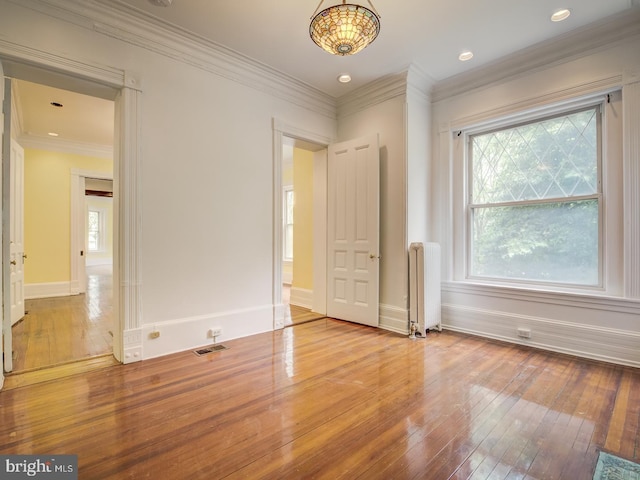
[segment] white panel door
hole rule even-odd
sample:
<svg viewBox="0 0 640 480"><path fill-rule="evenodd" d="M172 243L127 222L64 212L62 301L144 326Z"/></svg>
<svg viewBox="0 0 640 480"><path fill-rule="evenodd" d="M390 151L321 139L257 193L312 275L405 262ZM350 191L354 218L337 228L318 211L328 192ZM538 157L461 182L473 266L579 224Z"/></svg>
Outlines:
<svg viewBox="0 0 640 480"><path fill-rule="evenodd" d="M13 138L11 142L10 165L10 259L11 311L11 324L13 325L25 316L24 295L24 261L26 257L24 251L24 150Z"/></svg>
<svg viewBox="0 0 640 480"><path fill-rule="evenodd" d="M368 137L330 145L328 152L327 243L327 316L372 326L379 326L379 185L380 174L378 138L377 134Z"/></svg>
<svg viewBox="0 0 640 480"><path fill-rule="evenodd" d="M10 79L4 79L2 64L0 61L0 101L0 131L1 135L0 150L0 156L2 187L2 246L1 250L2 264L2 330L3 336L1 361L3 373L12 371L12 342L10 298L10 264L9 259L10 255L9 248L9 226L8 215L9 197L8 193L9 187L10 128ZM0 387L3 383L4 375L0 379Z"/></svg>

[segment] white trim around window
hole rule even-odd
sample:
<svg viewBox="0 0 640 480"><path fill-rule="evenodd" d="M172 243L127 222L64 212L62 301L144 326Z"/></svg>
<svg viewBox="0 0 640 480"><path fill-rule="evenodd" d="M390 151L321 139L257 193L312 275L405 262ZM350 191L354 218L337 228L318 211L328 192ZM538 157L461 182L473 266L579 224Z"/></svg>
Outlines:
<svg viewBox="0 0 640 480"><path fill-rule="evenodd" d="M458 125L450 131L453 173L452 182L453 192L453 232L452 280L473 284L512 286L548 291L617 296L623 295L624 270L623 265L622 185L623 181L621 154L622 136L622 121L620 113L623 99L619 90L581 97L572 101L565 100L552 105L546 104L520 112L512 112L508 115L485 116L483 120L467 125ZM477 134L532 122L538 119L568 113L595 106L601 109L600 120L601 126L601 151L599 155L599 191L593 193L599 201L599 264L598 281L591 285L573 285L554 282L527 281L473 276L470 269L471 257L469 237L472 233L470 223L471 200L469 196L471 177L469 169L469 151L468 147L470 137Z"/></svg>

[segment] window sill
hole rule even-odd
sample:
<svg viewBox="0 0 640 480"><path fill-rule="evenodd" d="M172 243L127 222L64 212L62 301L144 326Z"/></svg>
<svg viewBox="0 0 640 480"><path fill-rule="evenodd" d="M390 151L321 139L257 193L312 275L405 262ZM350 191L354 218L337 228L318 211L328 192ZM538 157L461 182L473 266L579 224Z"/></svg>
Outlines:
<svg viewBox="0 0 640 480"><path fill-rule="evenodd" d="M640 314L640 300L602 294L590 292L553 291L540 288L499 284L492 284L470 281L442 282L442 289L445 293L469 295L473 295L556 305L584 307L607 311L614 311L623 313Z"/></svg>

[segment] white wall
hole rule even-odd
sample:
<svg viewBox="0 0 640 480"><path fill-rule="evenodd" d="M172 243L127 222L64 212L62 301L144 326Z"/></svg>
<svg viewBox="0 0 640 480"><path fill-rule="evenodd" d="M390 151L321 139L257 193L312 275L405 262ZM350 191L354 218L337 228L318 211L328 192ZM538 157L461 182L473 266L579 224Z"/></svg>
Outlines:
<svg viewBox="0 0 640 480"><path fill-rule="evenodd" d="M405 95L403 94L339 117L339 136L341 140L355 139L370 134L379 133L380 157L380 228L380 325L385 328L405 332L407 328L407 281L408 276L406 224L406 136Z"/></svg>
<svg viewBox="0 0 640 480"><path fill-rule="evenodd" d="M545 45L523 57L506 59L490 68L453 79L450 84L437 85L434 94L437 100L433 105L432 187L436 193L430 211L433 239L443 245L443 327L451 329L607 361L640 366L640 300L634 287L640 268L636 254L638 250L638 197L640 190L637 167L639 160L640 115L634 114L640 107L640 41L638 29L640 20L637 9L631 19L620 17L610 25L601 26L597 33L579 32L554 45ZM463 143L455 140L454 132L486 120L538 108L583 96L622 88L622 100L608 106L608 116L622 121L622 127L606 147L610 169L621 168L626 172L624 179L608 191L610 201L621 195L620 208L609 213L607 238L616 245L608 245L606 270L607 286L600 292L557 292L474 283L466 279L464 269ZM517 327L530 328L531 340L523 340L517 337ZM586 40L596 38L609 39L607 44L596 45ZM567 58L558 59L556 51L573 51ZM590 51L576 51L580 43L591 45ZM518 72L500 79L495 71ZM540 60L543 54L548 56L546 62Z"/></svg>
<svg viewBox="0 0 640 480"><path fill-rule="evenodd" d="M300 85L271 86L269 72L255 71L255 66L244 66L243 84L228 78L219 58L194 50L198 58L177 54L182 46L169 37L155 43L144 38L146 31L133 31L126 18L106 15L96 25L80 16L62 13L64 21L12 2L0 0L0 54L8 44L14 51L24 47L56 54L69 59L125 71L137 79L142 90L139 117L141 136L141 190L140 253L142 359L212 343L207 331L214 325L224 328L220 341L273 329L272 289L273 170L272 119L276 117L326 137L335 137L336 122L329 103L323 96ZM148 332L157 328L161 334L158 339L149 339ZM48 11L46 5L28 1L27 5ZM110 22L123 22L120 29L109 29ZM251 84L251 74L261 79Z"/></svg>

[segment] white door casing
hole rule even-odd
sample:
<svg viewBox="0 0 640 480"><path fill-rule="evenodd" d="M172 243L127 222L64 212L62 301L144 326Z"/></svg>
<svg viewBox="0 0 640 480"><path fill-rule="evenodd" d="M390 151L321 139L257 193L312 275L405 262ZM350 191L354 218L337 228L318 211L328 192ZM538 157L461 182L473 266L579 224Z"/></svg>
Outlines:
<svg viewBox="0 0 640 480"><path fill-rule="evenodd" d="M330 145L328 155L327 244L327 316L372 326L379 326L379 195L380 176L378 134Z"/></svg>
<svg viewBox="0 0 640 480"><path fill-rule="evenodd" d="M2 63L0 61L0 79L4 82L0 87L1 106L0 111L0 128L2 135L2 139L0 151L0 157L2 177L1 186L2 197L1 220L2 229L1 236L2 286L2 331L3 335L2 348L3 353L0 359L2 367L2 373L11 372L13 368L12 361L11 306L10 297L11 293L10 282L10 267L9 208L9 183L10 131L11 83L9 79L5 79ZM4 374L0 378L0 388L4 381Z"/></svg>
<svg viewBox="0 0 640 480"><path fill-rule="evenodd" d="M11 300L11 324L13 325L23 318L25 314L24 295L24 263L26 256L24 252L24 150L15 140L11 139L10 168L10 225L9 229L10 243L10 270Z"/></svg>

